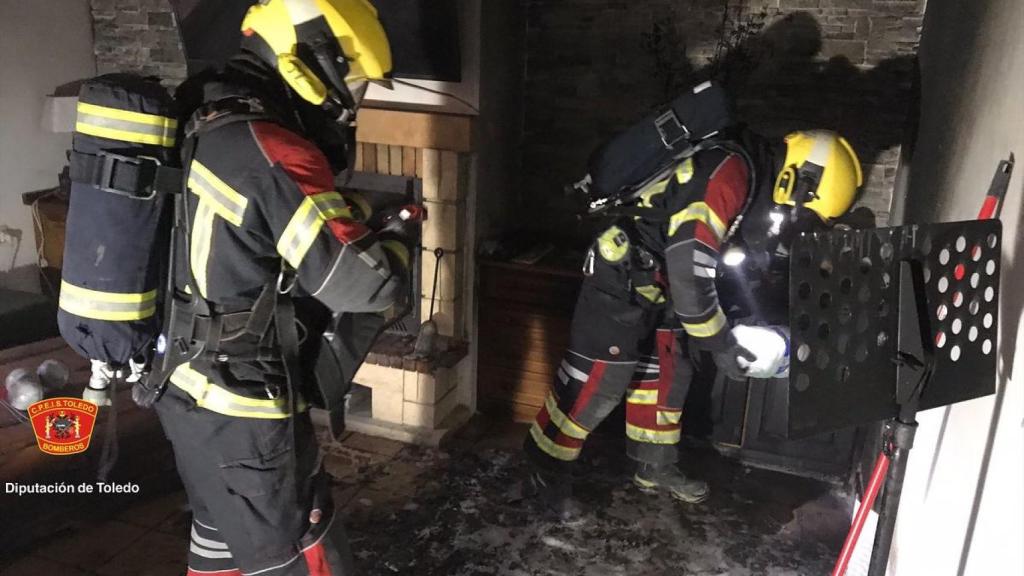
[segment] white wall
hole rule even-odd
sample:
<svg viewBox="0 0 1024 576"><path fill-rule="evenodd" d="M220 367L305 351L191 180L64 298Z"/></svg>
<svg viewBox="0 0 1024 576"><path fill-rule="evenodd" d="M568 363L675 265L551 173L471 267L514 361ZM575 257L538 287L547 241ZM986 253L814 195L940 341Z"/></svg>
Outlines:
<svg viewBox="0 0 1024 576"><path fill-rule="evenodd" d="M922 68L922 122L910 174L910 192L904 208L906 222L935 222L974 218L998 160L1015 151L1018 163L1003 210L1003 257L998 394L921 414L916 443L911 452L889 572L901 576L1024 575L1024 361L1021 314L1024 304L1024 272L1016 258L1024 255L1024 232L1021 228L1024 177L1024 99L1024 3L1020 0L987 0L983 2L929 2L920 52Z"/></svg>
<svg viewBox="0 0 1024 576"><path fill-rule="evenodd" d="M13 265L22 273L8 273L12 267L13 243L0 244L0 286L26 289L37 285L31 265L37 262L31 213L22 203L20 193L56 186L58 173L65 162L65 151L70 145L70 134L46 133L41 126L44 97L58 85L96 74L92 38L92 25L88 0L0 0L0 224L22 231L22 246Z"/></svg>

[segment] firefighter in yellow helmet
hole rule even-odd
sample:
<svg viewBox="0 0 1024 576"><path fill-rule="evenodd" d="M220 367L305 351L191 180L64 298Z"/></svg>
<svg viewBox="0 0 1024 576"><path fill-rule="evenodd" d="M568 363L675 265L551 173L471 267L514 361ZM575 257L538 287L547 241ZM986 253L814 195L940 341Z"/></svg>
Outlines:
<svg viewBox="0 0 1024 576"><path fill-rule="evenodd" d="M307 408L330 382L310 377L303 351L317 339L296 327L296 302L317 308L309 317L379 316L395 304L404 290L409 248L400 229L375 227L369 209L335 187L335 174L349 166L355 119L368 82L386 80L391 68L390 46L372 5L364 0L264 0L249 9L241 25L242 50L219 71L190 78L179 91L178 101L196 107L185 127L188 193L183 195L189 227L175 271L175 295L188 294L196 312L184 322L189 331L178 333L175 315L165 335L167 356L189 349L154 405L173 449L193 513L188 574L353 575L352 559L342 521L337 518Z"/></svg>
<svg viewBox="0 0 1024 576"><path fill-rule="evenodd" d="M685 402L694 370L689 351L709 351L719 369L732 379L744 379L756 357L731 330L727 302L720 301L716 283L723 254L742 235L746 251L772 251L766 258L787 254L788 241L798 232L828 226L849 209L862 182L859 160L845 140L832 132L818 130L792 133L785 140L785 148L744 130L728 141L705 146L638 190L627 190L622 198L588 198L593 205L617 205L629 208L594 243L584 265L584 279L572 321L570 343L548 396L523 444L532 465L529 484L559 521L573 525L585 519L581 505L571 495L571 468L588 436L622 401L626 401L626 453L638 465L632 482L646 491L664 491L681 501L698 504L709 496L708 483L684 476L675 465Z"/></svg>

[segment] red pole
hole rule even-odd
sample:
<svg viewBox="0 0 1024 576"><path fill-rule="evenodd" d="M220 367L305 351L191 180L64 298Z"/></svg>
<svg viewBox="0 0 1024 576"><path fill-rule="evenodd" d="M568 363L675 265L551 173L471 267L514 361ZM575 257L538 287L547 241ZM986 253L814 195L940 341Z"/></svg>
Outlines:
<svg viewBox="0 0 1024 576"><path fill-rule="evenodd" d="M863 527L884 481L891 461L883 449L876 460L874 468L862 502L857 511L841 552L833 569L832 576L844 576Z"/></svg>

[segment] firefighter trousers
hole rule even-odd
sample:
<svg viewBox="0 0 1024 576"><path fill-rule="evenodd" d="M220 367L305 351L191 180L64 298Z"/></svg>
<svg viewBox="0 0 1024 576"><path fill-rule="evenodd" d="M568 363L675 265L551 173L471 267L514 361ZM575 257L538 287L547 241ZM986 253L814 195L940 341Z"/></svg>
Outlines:
<svg viewBox="0 0 1024 576"><path fill-rule="evenodd" d="M354 574L350 549L341 518L336 514L308 412L275 419L228 416L197 406L193 398L172 384L155 406L165 432L173 446L178 471L183 481L193 513L187 576L213 575L222 576L349 576Z"/></svg>
<svg viewBox="0 0 1024 576"><path fill-rule="evenodd" d="M685 351L685 335L681 328L672 327L670 306L645 303L625 289L614 290L590 277L585 277L576 305L571 326L569 349L559 367L551 389L524 443L525 451L536 464L553 472L566 473L572 461L576 461L587 436L626 398L626 447L629 458L643 463L666 464L677 461L677 445L680 439L682 409L693 375L692 363Z"/></svg>

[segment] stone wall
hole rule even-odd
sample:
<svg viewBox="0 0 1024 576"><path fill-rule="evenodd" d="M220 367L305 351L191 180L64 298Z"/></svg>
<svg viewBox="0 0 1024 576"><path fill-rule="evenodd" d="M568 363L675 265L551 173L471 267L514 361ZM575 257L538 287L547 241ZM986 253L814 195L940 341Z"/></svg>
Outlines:
<svg viewBox="0 0 1024 576"><path fill-rule="evenodd" d="M179 83L186 75L185 59L169 2L165 0L91 0L94 28L94 45L97 66L99 73L130 71L159 76L171 84Z"/></svg>
<svg viewBox="0 0 1024 576"><path fill-rule="evenodd" d="M860 154L867 182L860 202L887 219L910 92L910 84L924 6L924 0L594 0L524 0L527 17L523 200L537 212L546 212L550 229L574 229L570 221L556 217L558 210L537 210L565 184L582 176L588 155L599 142L692 85L710 76L724 81L736 99L741 119L765 135L780 136L796 128L824 127L842 132Z"/></svg>

